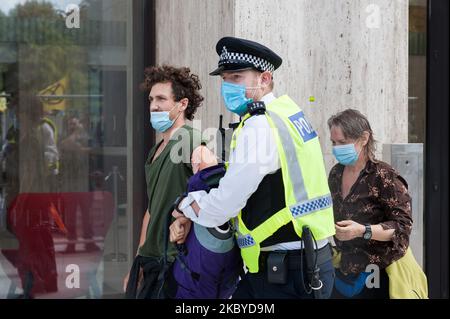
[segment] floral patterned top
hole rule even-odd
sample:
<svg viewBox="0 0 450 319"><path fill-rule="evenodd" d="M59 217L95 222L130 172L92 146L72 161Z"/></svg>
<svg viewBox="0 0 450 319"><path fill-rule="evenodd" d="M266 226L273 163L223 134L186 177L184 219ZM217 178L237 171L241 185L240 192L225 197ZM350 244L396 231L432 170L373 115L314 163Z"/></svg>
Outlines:
<svg viewBox="0 0 450 319"><path fill-rule="evenodd" d="M365 270L368 264L377 264L382 270L404 255L409 245L409 238L412 228L411 205L411 198L408 192L407 183L389 164L379 161L373 161L369 160L345 199L342 196L342 179L344 166L340 164L335 165L329 173L329 184L332 195L335 221L352 220L361 224L379 224L385 229L395 229L392 241L386 242L357 238L347 241L340 241L335 238L337 250L341 252L341 260L340 269L344 274L353 273L358 273Z"/></svg>

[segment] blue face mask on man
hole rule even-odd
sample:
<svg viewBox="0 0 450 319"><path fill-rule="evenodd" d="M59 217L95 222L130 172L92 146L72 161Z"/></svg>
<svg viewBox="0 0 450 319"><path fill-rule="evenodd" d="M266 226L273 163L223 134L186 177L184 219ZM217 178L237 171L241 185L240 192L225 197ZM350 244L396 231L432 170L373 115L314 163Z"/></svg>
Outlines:
<svg viewBox="0 0 450 319"><path fill-rule="evenodd" d="M240 116L244 115L247 111L247 104L253 102L253 98L246 98L246 89L257 89L261 86L251 87L245 87L244 85L229 83L231 82L222 81L221 90L222 97L224 98L225 105L228 110L239 115ZM255 90L254 94L257 92Z"/></svg>
<svg viewBox="0 0 450 319"><path fill-rule="evenodd" d="M174 109L175 109L176 105L169 111L151 112L151 119L150 117L151 126L157 131L161 133L165 132L166 131L173 126L174 123L178 118L181 113L173 120L170 119L170 112Z"/></svg>
<svg viewBox="0 0 450 319"><path fill-rule="evenodd" d="M357 161L359 156L358 152L357 152L354 144L347 144L345 145L333 146L333 154L339 163L343 165L354 165Z"/></svg>

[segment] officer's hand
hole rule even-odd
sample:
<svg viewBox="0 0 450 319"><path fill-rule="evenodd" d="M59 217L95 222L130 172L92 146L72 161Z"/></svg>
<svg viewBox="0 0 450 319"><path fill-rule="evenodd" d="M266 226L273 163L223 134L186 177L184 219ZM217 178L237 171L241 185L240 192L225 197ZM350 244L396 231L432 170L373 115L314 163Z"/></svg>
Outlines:
<svg viewBox="0 0 450 319"><path fill-rule="evenodd" d="M337 222L335 226L336 230L336 234L335 235L338 240L342 241L346 241L354 239L360 237L364 234L365 228L365 226L355 222L351 220L346 220L338 222Z"/></svg>
<svg viewBox="0 0 450 319"><path fill-rule="evenodd" d="M183 215L176 211L174 211L171 215L177 219L171 224L170 228L169 226L170 232L170 241L173 242L177 242L175 243L180 244L184 243L187 236L190 230L190 229L192 222L191 220L187 218Z"/></svg>

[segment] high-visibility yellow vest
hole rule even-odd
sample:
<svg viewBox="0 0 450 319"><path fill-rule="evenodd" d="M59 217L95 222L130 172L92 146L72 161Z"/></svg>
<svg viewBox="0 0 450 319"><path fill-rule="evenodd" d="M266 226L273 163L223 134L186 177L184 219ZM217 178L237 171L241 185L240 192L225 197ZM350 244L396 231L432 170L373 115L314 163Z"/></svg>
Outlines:
<svg viewBox="0 0 450 319"><path fill-rule="evenodd" d="M275 138L280 162L285 193L285 199L286 207L277 212L255 228L250 231L242 221L242 212L232 221L236 230L237 242L241 250L242 257L250 273L257 273L259 269L258 263L260 252L260 243L268 238L283 226L291 222L297 235L302 237L302 226L308 225L317 241L335 235L334 220L331 197L321 149L317 134L305 118L304 113L287 95L278 98L266 106L265 114ZM236 142L245 122L251 115L247 113L233 134L230 147L231 153L236 147ZM255 215L259 212L250 212Z"/></svg>

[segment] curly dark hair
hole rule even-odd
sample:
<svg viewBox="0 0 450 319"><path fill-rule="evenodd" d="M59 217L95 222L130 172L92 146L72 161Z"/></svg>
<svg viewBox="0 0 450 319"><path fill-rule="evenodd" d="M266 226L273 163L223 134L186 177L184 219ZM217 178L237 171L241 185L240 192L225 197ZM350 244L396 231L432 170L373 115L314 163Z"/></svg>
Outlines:
<svg viewBox="0 0 450 319"><path fill-rule="evenodd" d="M182 67L178 68L167 65L160 66L155 66L147 67L144 72L145 76L145 79L140 88L146 91L150 91L153 86L158 83L166 83L170 82L172 85L172 90L175 101L179 101L185 97L189 100L188 105L185 111L185 117L190 120L193 119L198 107L200 107L204 99L202 95L200 95L199 91L202 87L198 75L192 73L188 67Z"/></svg>

